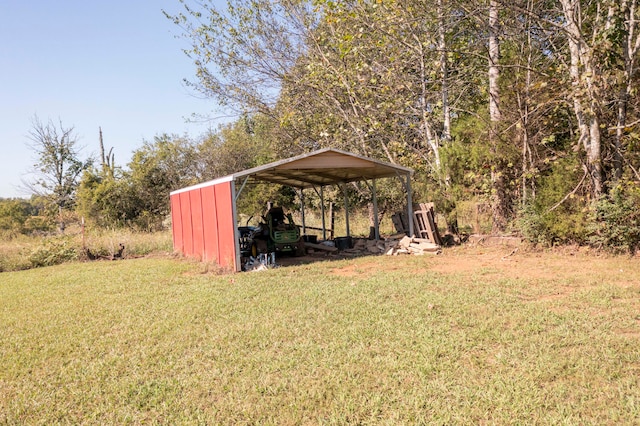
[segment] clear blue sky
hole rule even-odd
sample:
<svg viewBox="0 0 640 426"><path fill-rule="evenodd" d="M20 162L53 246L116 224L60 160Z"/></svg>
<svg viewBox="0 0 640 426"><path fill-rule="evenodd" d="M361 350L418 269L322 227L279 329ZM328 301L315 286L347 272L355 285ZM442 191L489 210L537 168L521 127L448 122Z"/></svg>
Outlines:
<svg viewBox="0 0 640 426"><path fill-rule="evenodd" d="M98 154L98 128L102 127L106 148L114 147L116 164L124 166L130 160L132 151L160 133L188 134L196 137L217 126L217 122L190 124L185 121L194 113L216 116L217 107L213 100L206 100L182 84L183 77L193 81L194 67L181 49L188 46L186 41L175 37L181 30L163 15L162 10L172 13L182 10L178 0L0 0L0 142L0 197L29 197L20 184L34 164L35 155L27 146L32 119L36 114L42 122L62 120L64 127L74 126L83 154Z"/></svg>

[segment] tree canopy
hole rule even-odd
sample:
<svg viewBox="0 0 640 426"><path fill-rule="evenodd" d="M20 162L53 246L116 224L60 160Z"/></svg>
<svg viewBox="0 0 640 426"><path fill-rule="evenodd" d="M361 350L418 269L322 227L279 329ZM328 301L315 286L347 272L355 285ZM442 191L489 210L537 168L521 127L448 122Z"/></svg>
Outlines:
<svg viewBox="0 0 640 426"><path fill-rule="evenodd" d="M171 17L192 45L187 51L198 70L193 86L220 102L243 111L259 111L276 122L281 144L298 153L326 146L336 146L418 169L424 190L453 210L457 201L472 199L492 204L495 230L504 231L528 212L546 220L558 214L574 216L621 185L639 185L638 135L637 62L640 43L637 0L490 0L415 0L395 2L337 0L291 1L258 0L231 2L224 9L207 0L196 4L183 0L184 12Z"/></svg>
<svg viewBox="0 0 640 426"><path fill-rule="evenodd" d="M130 223L146 215L159 224L168 210L166 195L171 189L322 147L336 147L417 169L414 199L435 201L454 229L456 213L462 203L486 203L491 207L494 232L518 231L534 241L550 243L608 241L609 227L596 226L626 213L640 186L638 60L640 44L638 0L412 0L402 1L352 0L229 0L225 8L210 0L179 0L183 12L168 16L189 45L185 52L192 59L196 75L186 83L222 106L238 113L238 120L196 139L163 134L139 148L126 168L110 167L85 172L81 187L81 204L87 212L100 203L104 206L91 214L104 216L108 205L119 205L109 222ZM57 194L60 206L65 207L86 164L77 162L72 137L61 125L61 133L52 136L70 149L69 155L53 156L66 162L61 177L48 157L40 158L40 167L55 181L39 183ZM40 124L34 140L46 140L54 128Z"/></svg>

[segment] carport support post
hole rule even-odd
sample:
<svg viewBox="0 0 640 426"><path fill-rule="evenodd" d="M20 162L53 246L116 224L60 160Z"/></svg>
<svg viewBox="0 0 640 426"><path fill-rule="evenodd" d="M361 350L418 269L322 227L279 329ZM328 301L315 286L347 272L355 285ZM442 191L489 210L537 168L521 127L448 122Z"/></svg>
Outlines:
<svg viewBox="0 0 640 426"><path fill-rule="evenodd" d="M346 184L342 183L341 182L340 186L342 190L344 197L345 218L346 226L346 236L349 237L350 235L349 212L349 208L348 201Z"/></svg>
<svg viewBox="0 0 640 426"><path fill-rule="evenodd" d="M303 235L306 234L306 230L305 209L304 194L304 190L305 189L301 188L299 194L301 205L301 213L302 227L302 231Z"/></svg>
<svg viewBox="0 0 640 426"><path fill-rule="evenodd" d="M412 189L410 181L411 175L410 173L407 173L406 178L406 183L405 188L407 192L407 218L409 225L409 236L412 237L414 236L413 207L412 194Z"/></svg>
<svg viewBox="0 0 640 426"><path fill-rule="evenodd" d="M326 231L325 212L324 193L323 186L321 186L320 189L321 212L322 218L322 224L323 240L326 240Z"/></svg>
<svg viewBox="0 0 640 426"><path fill-rule="evenodd" d="M232 217L234 225L234 235L235 255L235 259L234 263L236 272L240 272L242 269L240 249L240 235L239 230L237 224L237 203L236 201L244 187L244 184L241 186L240 191L236 192L235 180L232 179L230 183L231 195L231 201Z"/></svg>
<svg viewBox="0 0 640 426"><path fill-rule="evenodd" d="M379 226L378 211L377 195L376 186L376 179L372 179L372 198L374 210L374 223L375 235L375 239L377 242L380 238Z"/></svg>

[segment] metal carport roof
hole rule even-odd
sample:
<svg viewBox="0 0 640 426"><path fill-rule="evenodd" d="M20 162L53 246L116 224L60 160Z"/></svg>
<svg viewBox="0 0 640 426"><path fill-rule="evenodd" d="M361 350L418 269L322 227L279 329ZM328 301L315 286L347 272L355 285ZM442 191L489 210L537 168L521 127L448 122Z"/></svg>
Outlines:
<svg viewBox="0 0 640 426"><path fill-rule="evenodd" d="M327 148L252 168L232 175L234 179L249 178L256 181L265 181L300 188L307 188L339 184L370 179L393 177L413 174L412 169L384 162L347 152L331 148Z"/></svg>
<svg viewBox="0 0 640 426"><path fill-rule="evenodd" d="M343 185L350 182L371 180L373 184L371 185L375 215L375 228L376 240L379 235L379 227L377 221L377 202L375 186L375 179L396 177L400 179L407 193L407 217L412 217L412 199L410 179L413 169L400 166L332 148L323 149L267 164L233 174L229 178L238 182L240 186L236 194L237 198L247 183L253 181L264 181L294 187L300 189L322 187L330 185ZM413 233L413 222L409 221L410 233ZM345 192L345 210L348 214L347 202ZM303 212L303 229L304 227L304 206L302 206ZM347 232L349 232L348 217L347 215Z"/></svg>

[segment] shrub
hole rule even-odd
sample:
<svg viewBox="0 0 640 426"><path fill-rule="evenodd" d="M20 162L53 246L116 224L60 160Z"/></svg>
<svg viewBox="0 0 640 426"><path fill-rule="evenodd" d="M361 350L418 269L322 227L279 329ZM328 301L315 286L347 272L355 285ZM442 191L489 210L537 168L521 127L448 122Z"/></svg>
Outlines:
<svg viewBox="0 0 640 426"><path fill-rule="evenodd" d="M631 182L623 182L612 189L608 195L602 197L593 204L591 222L589 228L590 232L589 243L615 253L627 252L633 255L640 246L640 211L638 207L640 203L640 184Z"/></svg>
<svg viewBox="0 0 640 426"><path fill-rule="evenodd" d="M44 240L43 244L33 250L29 257L32 267L51 266L78 259L78 252L77 248L70 237L55 237Z"/></svg>
<svg viewBox="0 0 640 426"><path fill-rule="evenodd" d="M527 204L520 211L516 222L522 236L530 242L547 246L551 246L561 244L574 243L583 244L586 240L586 234L587 230L585 225L588 220L588 216L586 212L582 210L572 210L566 209L550 211L534 204Z"/></svg>

